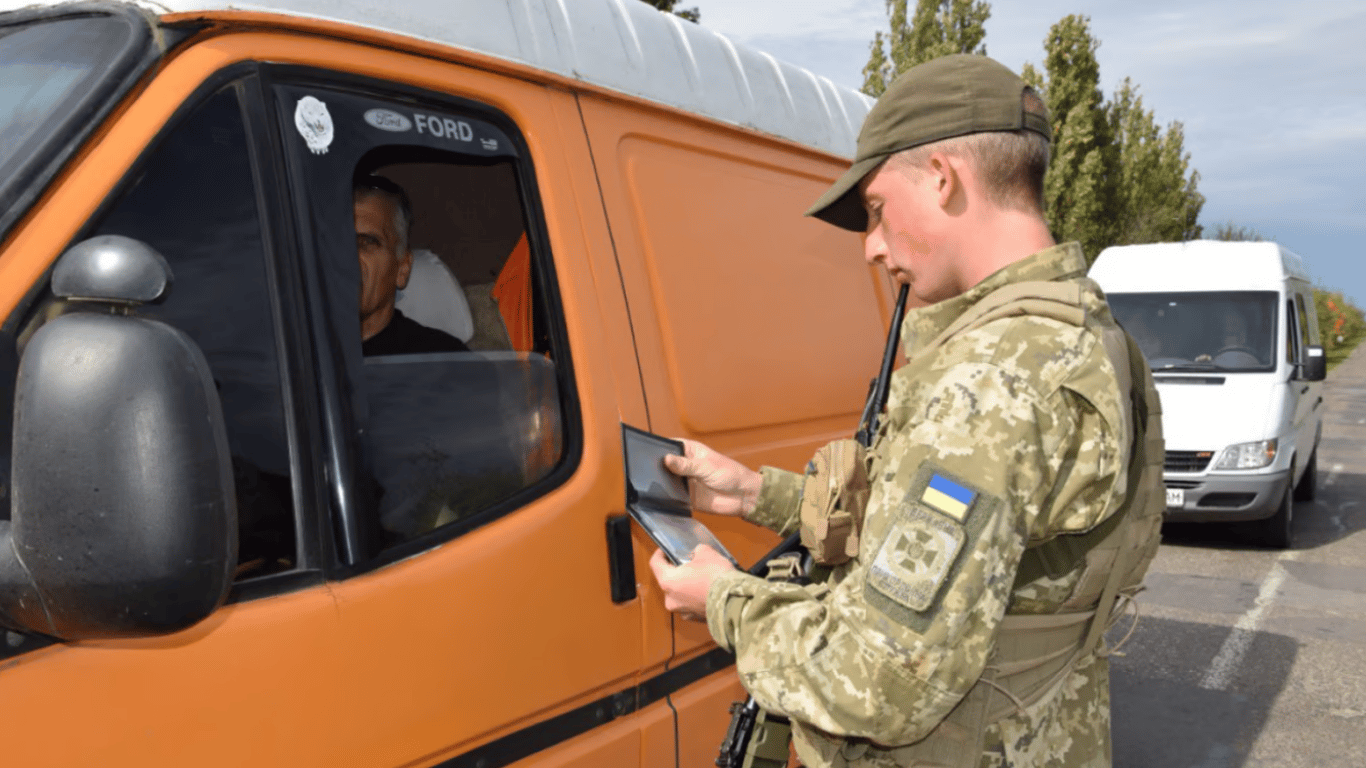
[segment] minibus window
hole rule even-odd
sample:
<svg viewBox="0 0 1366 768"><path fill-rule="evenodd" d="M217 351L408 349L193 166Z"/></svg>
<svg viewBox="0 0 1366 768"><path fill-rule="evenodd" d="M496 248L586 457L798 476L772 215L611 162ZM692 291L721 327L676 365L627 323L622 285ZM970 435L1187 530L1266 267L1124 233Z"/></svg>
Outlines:
<svg viewBox="0 0 1366 768"><path fill-rule="evenodd" d="M1306 302L1304 295L1297 295L1295 299L1295 306L1300 338L1303 345L1318 344L1321 340L1311 337L1305 308Z"/></svg>
<svg viewBox="0 0 1366 768"><path fill-rule="evenodd" d="M339 366L356 438L353 444L335 448L354 456L352 515L339 514L341 547L357 564L382 551L399 554L425 548L514 510L553 487L567 474L571 452L571 379L548 255L538 247L527 174L510 123L478 105L454 106L377 98L336 88L279 85L276 90L296 192L308 207L307 235L329 310L329 327L321 330L340 350Z"/></svg>
<svg viewBox="0 0 1366 768"><path fill-rule="evenodd" d="M16 27L0 28L0 204L11 206L32 182L31 169L49 161L47 144L68 140L66 126L93 118L89 106L106 95L97 93L108 80L120 78L122 67L139 32L126 18L92 15L36 22Z"/></svg>
<svg viewBox="0 0 1366 768"><path fill-rule="evenodd" d="M1113 293L1107 296L1114 316L1135 340L1155 371L1273 371L1277 363L1275 355L1277 294L1273 292L1231 292Z"/></svg>
<svg viewBox="0 0 1366 768"><path fill-rule="evenodd" d="M285 421L276 327L266 272L266 257L242 111L236 87L230 86L207 98L160 140L148 159L116 195L106 215L87 236L115 234L137 238L159 251L173 268L174 286L164 303L140 308L139 313L168 323L187 333L199 346L210 366L225 415L236 486L240 535L238 578L249 578L292 569L297 561L289 447Z"/></svg>

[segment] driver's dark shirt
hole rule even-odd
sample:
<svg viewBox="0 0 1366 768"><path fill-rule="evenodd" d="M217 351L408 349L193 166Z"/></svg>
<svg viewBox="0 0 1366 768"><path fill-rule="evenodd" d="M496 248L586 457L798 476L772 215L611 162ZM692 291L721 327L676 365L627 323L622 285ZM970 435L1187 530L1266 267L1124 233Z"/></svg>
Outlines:
<svg viewBox="0 0 1366 768"><path fill-rule="evenodd" d="M362 343L363 356L377 356L442 352L462 352L469 351L467 346L457 338L443 331L422 325L408 318L396 308L389 323L377 334Z"/></svg>

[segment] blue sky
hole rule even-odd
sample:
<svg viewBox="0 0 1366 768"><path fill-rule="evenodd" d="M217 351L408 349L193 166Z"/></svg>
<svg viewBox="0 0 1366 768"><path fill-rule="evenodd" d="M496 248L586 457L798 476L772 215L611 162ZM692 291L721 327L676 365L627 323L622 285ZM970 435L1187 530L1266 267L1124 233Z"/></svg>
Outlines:
<svg viewBox="0 0 1366 768"><path fill-rule="evenodd" d="M1360 306L1366 306L1366 0L1146 0L996 0L987 27L987 53L1018 71L1026 61L1042 65L1042 41L1051 25L1069 13L1087 14L1100 45L1101 86L1107 95L1128 75L1160 124L1182 121L1192 165L1200 174L1199 190L1207 197L1200 221L1208 228L1227 220L1256 230L1303 256L1318 284L1345 291ZM859 88L873 31L886 28L885 0L685 0L680 5L700 7L704 25L852 88Z"/></svg>

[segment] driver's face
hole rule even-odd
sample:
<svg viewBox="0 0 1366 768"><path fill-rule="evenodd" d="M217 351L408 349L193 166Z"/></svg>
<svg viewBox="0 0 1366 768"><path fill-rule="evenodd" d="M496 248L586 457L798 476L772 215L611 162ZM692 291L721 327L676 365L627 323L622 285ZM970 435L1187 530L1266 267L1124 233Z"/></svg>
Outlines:
<svg viewBox="0 0 1366 768"><path fill-rule="evenodd" d="M365 194L355 201L354 212L360 271L360 318L364 326L368 318L382 319L385 326L394 304L396 290L405 287L413 264L410 250L399 251L400 236L397 230L394 204L383 194Z"/></svg>

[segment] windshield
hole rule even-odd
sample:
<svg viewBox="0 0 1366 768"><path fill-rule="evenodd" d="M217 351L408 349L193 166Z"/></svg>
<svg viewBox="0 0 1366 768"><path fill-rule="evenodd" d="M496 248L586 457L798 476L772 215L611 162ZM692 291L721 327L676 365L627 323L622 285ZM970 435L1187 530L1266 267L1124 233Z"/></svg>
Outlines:
<svg viewBox="0 0 1366 768"><path fill-rule="evenodd" d="M36 190L29 190L35 170L54 160L47 145L71 138L72 128L83 135L96 117L92 104L94 93L105 80L120 76L124 67L117 66L126 56L140 31L120 15L90 15L38 21L0 28L0 210L12 209L20 198L32 198Z"/></svg>
<svg viewBox="0 0 1366 768"><path fill-rule="evenodd" d="M1277 293L1245 291L1240 292L1116 293L1107 295L1113 315L1137 342L1153 370L1228 371L1269 371L1275 369L1277 362L1275 351L1277 308Z"/></svg>

